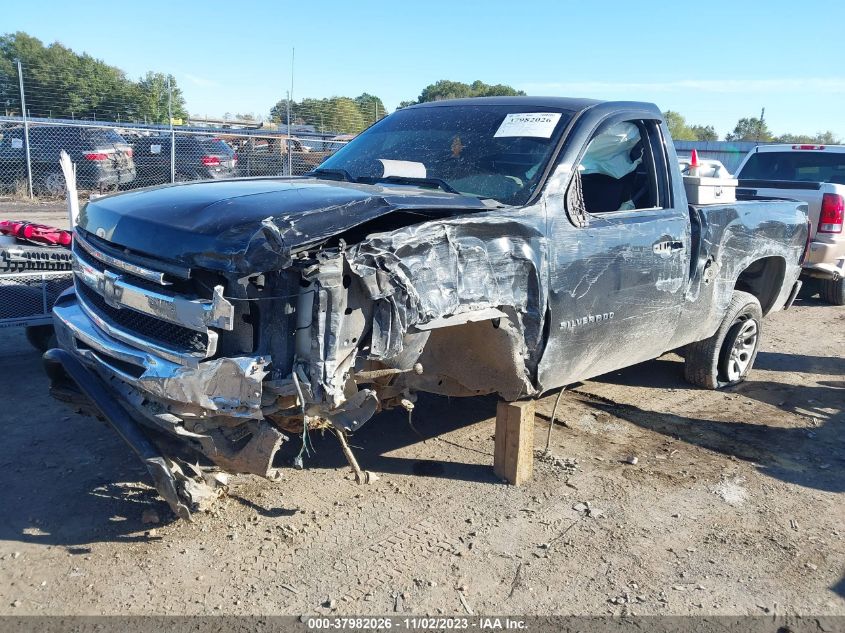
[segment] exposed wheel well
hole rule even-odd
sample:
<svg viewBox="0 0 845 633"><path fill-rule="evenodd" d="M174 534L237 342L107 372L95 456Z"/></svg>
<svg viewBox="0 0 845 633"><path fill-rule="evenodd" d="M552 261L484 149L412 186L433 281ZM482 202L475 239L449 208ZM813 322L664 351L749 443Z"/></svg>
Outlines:
<svg viewBox="0 0 845 633"><path fill-rule="evenodd" d="M786 262L782 257L772 256L756 260L740 273L735 284L735 289L749 293L756 297L760 303L764 315L771 311L780 293L785 275Z"/></svg>

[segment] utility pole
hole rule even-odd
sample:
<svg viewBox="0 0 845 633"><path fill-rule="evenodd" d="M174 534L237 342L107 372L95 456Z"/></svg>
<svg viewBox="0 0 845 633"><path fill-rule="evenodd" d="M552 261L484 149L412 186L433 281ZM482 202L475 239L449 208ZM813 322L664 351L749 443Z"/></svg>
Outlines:
<svg viewBox="0 0 845 633"><path fill-rule="evenodd" d="M22 72L22 67L20 59L15 59L18 73L21 104L21 109L23 117L24 127L24 138L26 161L28 189L30 199L34 197L33 190L30 150L29 133L29 128Z"/></svg>
<svg viewBox="0 0 845 633"><path fill-rule="evenodd" d="M166 83L168 98L167 104L168 108L168 118L171 140L170 167L171 183L175 182L175 133L173 128L172 105L172 95L170 75L168 73Z"/></svg>
<svg viewBox="0 0 845 633"><path fill-rule="evenodd" d="M759 143L763 128L764 124L765 110L764 106L761 111L761 115L759 121L756 142Z"/></svg>
<svg viewBox="0 0 845 633"><path fill-rule="evenodd" d="M293 98L294 90L294 70L295 48L292 48L291 67L291 80L290 91L288 92L287 105L287 127L288 171L288 175L293 175L292 164L292 151L293 145L291 137L291 99Z"/></svg>

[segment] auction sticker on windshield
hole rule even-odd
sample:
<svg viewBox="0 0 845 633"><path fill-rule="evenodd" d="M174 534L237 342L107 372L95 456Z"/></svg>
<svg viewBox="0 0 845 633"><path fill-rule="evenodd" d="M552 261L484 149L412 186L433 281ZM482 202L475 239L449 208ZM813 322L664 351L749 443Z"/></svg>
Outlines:
<svg viewBox="0 0 845 633"><path fill-rule="evenodd" d="M495 133L493 137L529 137L550 138L561 116L561 113L547 112L549 113L512 113L507 115Z"/></svg>

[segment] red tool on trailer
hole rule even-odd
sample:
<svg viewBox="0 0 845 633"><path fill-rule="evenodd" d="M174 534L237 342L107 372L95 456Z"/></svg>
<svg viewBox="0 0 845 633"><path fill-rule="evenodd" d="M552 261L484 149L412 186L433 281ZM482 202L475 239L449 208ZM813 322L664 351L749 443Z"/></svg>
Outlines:
<svg viewBox="0 0 845 633"><path fill-rule="evenodd" d="M72 239L72 234L68 231L46 225L20 221L5 220L0 222L0 234L9 235L24 241L51 246L62 246L66 247L70 246Z"/></svg>
<svg viewBox="0 0 845 633"><path fill-rule="evenodd" d="M71 260L71 232L53 227L24 221L0 221L0 327L25 326L28 340L39 350L47 350L53 337L51 309L58 295L72 285Z"/></svg>

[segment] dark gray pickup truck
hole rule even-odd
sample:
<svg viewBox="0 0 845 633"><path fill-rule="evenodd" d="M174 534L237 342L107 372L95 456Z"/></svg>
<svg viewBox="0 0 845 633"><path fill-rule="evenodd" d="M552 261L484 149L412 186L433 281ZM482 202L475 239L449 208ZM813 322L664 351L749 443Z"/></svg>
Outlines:
<svg viewBox="0 0 845 633"><path fill-rule="evenodd" d="M755 359L765 314L788 306L794 297L808 236L806 205L791 201L755 200L708 205L689 205L671 139L658 107L644 103L519 97L445 101L403 108L375 124L305 177L233 180L174 185L99 198L81 212L74 240L75 291L64 294L53 308L59 346L45 355L56 396L80 402L80 391L145 460L160 492L180 516L188 516L202 496L196 452L222 470L274 475L274 455L283 441L319 427L353 432L383 407L413 407L416 391L459 396L495 393L508 400L525 399L675 350L684 356L688 381L713 389L743 381ZM194 456L176 455L174 445Z"/></svg>

